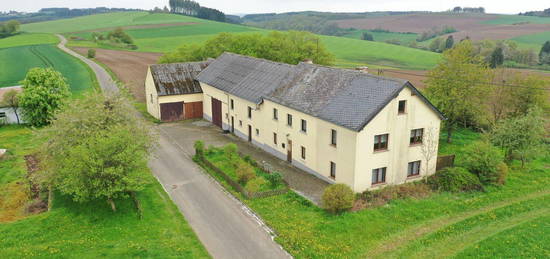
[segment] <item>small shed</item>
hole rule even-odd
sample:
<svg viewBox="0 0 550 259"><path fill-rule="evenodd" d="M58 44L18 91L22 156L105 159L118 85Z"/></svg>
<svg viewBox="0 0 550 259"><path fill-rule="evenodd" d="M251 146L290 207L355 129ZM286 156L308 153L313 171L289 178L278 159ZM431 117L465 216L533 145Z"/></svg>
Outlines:
<svg viewBox="0 0 550 259"><path fill-rule="evenodd" d="M194 79L202 70L208 66L209 61L197 62L162 64L156 64L149 67L145 83L147 108L149 113L154 117L164 122L196 118L202 118L203 114L202 109L202 103L203 97L200 83Z"/></svg>

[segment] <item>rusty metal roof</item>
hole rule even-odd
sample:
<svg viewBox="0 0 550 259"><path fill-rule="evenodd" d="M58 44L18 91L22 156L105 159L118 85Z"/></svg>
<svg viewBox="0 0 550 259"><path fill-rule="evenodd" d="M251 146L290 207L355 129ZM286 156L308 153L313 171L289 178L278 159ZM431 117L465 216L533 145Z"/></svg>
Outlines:
<svg viewBox="0 0 550 259"><path fill-rule="evenodd" d="M209 61L197 62L162 64L150 65L150 67L154 83L159 96L180 95L184 94L203 93L199 83L195 78L201 71L207 67L211 60L207 60Z"/></svg>

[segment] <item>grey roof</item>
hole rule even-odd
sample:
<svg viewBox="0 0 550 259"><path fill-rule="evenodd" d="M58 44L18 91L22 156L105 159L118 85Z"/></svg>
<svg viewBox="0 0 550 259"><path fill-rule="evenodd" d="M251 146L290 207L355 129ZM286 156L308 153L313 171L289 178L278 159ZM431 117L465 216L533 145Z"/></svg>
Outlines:
<svg viewBox="0 0 550 259"><path fill-rule="evenodd" d="M252 102L259 104L265 96L282 84L291 80L293 75L292 71L295 66L286 64L229 53L224 53L209 65L197 78L198 81L202 82L226 92Z"/></svg>
<svg viewBox="0 0 550 259"><path fill-rule="evenodd" d="M203 93L199 82L194 79L212 60L207 60L209 61L182 63L161 64L151 65L150 67L154 83L159 96L178 95L184 94Z"/></svg>
<svg viewBox="0 0 550 259"><path fill-rule="evenodd" d="M258 103L266 99L282 105L355 131L360 131L404 88L408 87L424 101L443 119L443 115L413 86L405 80L396 79L377 76L354 70L332 68L304 63L296 65L290 65L228 53L224 53L198 76L197 80L244 99Z"/></svg>

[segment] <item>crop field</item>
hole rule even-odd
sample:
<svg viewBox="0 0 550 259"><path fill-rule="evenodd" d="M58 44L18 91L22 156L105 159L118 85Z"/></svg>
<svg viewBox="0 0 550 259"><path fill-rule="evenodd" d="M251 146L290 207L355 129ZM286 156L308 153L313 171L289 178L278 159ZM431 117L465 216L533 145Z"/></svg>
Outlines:
<svg viewBox="0 0 550 259"><path fill-rule="evenodd" d="M0 49L14 47L30 45L52 44L56 44L60 41L55 35L42 33L22 33L17 35L1 39L0 40Z"/></svg>
<svg viewBox="0 0 550 259"><path fill-rule="evenodd" d="M520 44L520 46L524 46L529 47L534 49L538 52L542 46L545 42L550 40L550 25L549 27L549 31L544 32L535 34L521 36L513 38L512 39Z"/></svg>
<svg viewBox="0 0 550 259"><path fill-rule="evenodd" d="M93 88L92 78L86 66L76 59L60 50L52 45L31 45L0 49L0 87L5 86L17 85L23 79L30 68L39 67L52 67L62 73L67 79L73 93L80 93L88 89Z"/></svg>
<svg viewBox="0 0 550 259"><path fill-rule="evenodd" d="M346 37L356 39L361 39L362 34L363 32L367 32L372 35L373 35L374 41L383 42L387 40L398 40L402 43L405 44L414 41L416 41L418 34L414 33L408 33L388 32L384 32L364 30L358 30L344 36Z"/></svg>
<svg viewBox="0 0 550 259"><path fill-rule="evenodd" d="M494 19L486 20L479 23L486 24L496 25L505 24L509 24L509 25L522 23L543 24L550 24L550 17L527 16L526 16L514 15L500 15Z"/></svg>

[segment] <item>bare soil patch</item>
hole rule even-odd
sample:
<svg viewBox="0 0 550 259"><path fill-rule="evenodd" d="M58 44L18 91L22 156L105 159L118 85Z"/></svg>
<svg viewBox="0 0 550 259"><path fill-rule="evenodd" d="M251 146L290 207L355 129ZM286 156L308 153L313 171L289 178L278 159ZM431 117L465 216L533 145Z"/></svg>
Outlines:
<svg viewBox="0 0 550 259"><path fill-rule="evenodd" d="M88 32L92 32L109 31L118 28L123 28L124 30L135 29L140 29L157 28L166 27L179 26L194 25L199 23L193 22L181 22L179 23L174 23L158 24L138 25L123 26L117 27L111 27L96 29L87 30L75 32L74 33Z"/></svg>
<svg viewBox="0 0 550 259"><path fill-rule="evenodd" d="M116 50L96 49L96 59L110 68L116 75L130 90L138 102L145 102L145 89L144 87L147 70L149 65L156 64L159 58L163 54L159 53L136 52ZM87 54L88 48L74 48L75 51L82 55L86 56Z"/></svg>
<svg viewBox="0 0 550 259"><path fill-rule="evenodd" d="M481 24L480 22L496 18L498 16L492 15L460 15L438 14L414 14L410 15L395 15L376 17L361 19L351 19L334 21L338 26L344 28L353 28L370 30L379 28L395 32L408 32L421 33L436 27L440 27L444 25L451 26L459 31L452 34L456 39L461 39L467 36L473 40L494 39L507 39L523 35L533 34L550 30L550 24L534 24L524 23L512 25L499 25Z"/></svg>

